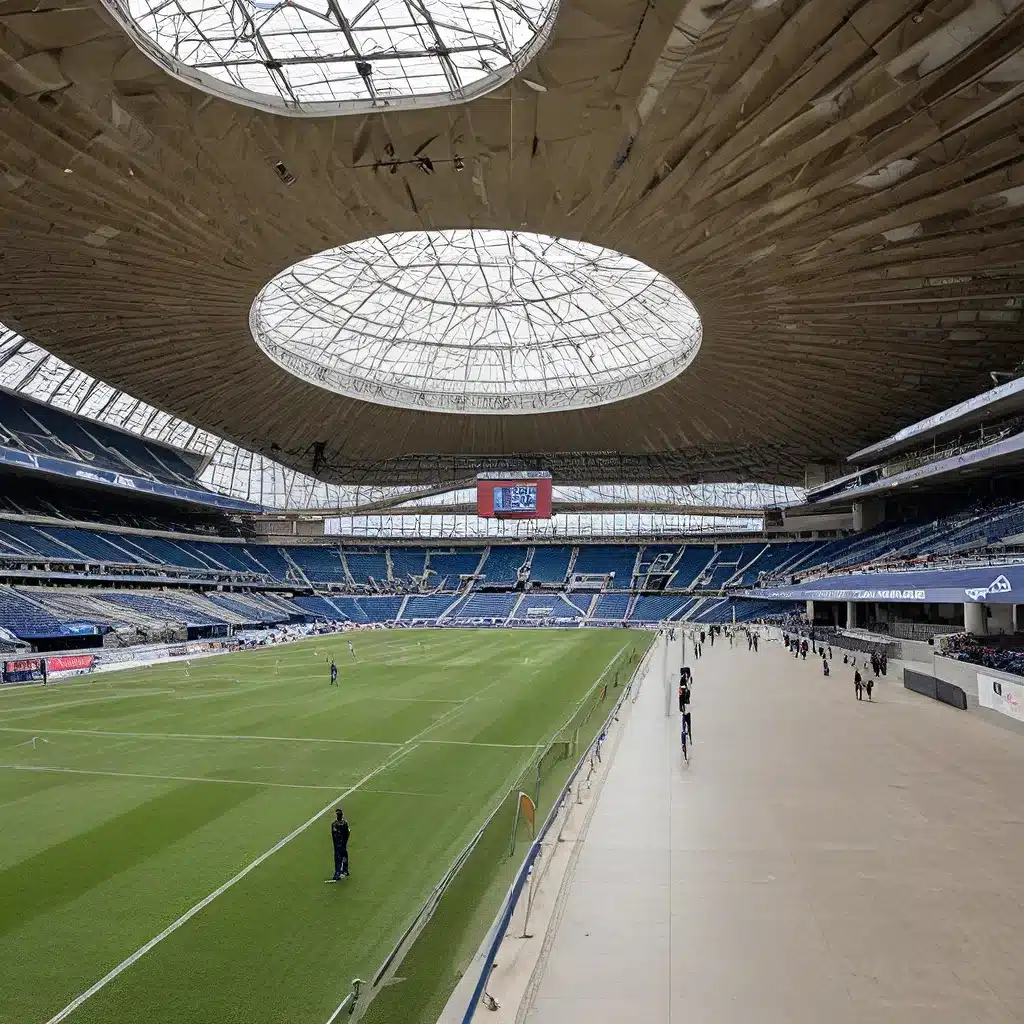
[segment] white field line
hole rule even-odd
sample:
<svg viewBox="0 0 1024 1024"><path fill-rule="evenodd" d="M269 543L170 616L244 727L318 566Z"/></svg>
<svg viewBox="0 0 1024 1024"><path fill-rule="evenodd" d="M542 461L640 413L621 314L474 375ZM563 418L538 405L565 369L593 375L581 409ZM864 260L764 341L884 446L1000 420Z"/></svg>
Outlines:
<svg viewBox="0 0 1024 1024"><path fill-rule="evenodd" d="M130 691L78 700L32 705L23 705L7 708L0 708L0 715L9 716L0 720L8 721L16 719L23 714L61 710L66 708L126 699L134 697L143 697L175 693L174 689L165 689Z"/></svg>
<svg viewBox="0 0 1024 1024"><path fill-rule="evenodd" d="M97 730L53 729L41 727L33 728L0 726L0 732L9 732L42 735L61 735L119 737L168 740L177 739L200 741L228 740L233 741L266 741L325 744L369 745L396 748L402 747L404 743L394 742L328 738L259 735L167 733Z"/></svg>
<svg viewBox="0 0 1024 1024"><path fill-rule="evenodd" d="M339 802L358 790L372 778L393 766L416 749L416 744L411 744L397 751L374 769L262 854L231 878L192 907L161 932L151 939L78 996L49 1020L46 1024L58 1024L66 1019L85 1002L190 920L221 895L240 881L295 838L300 835L335 807Z"/></svg>
<svg viewBox="0 0 1024 1024"><path fill-rule="evenodd" d="M53 766L7 764L0 764L0 770L53 773L92 776L141 779L147 780L226 784L278 788L331 791L336 793L338 786L279 783L240 779L184 776L81 769Z"/></svg>
<svg viewBox="0 0 1024 1024"><path fill-rule="evenodd" d="M421 739L419 743L430 745L448 745L489 748L514 749L540 749L546 746L548 743L526 744L494 743L489 742Z"/></svg>

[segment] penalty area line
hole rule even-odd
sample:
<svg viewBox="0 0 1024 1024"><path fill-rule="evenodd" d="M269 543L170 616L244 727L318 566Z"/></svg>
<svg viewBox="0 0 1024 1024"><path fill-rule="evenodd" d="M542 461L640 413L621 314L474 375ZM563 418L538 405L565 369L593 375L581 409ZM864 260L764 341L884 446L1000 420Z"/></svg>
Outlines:
<svg viewBox="0 0 1024 1024"><path fill-rule="evenodd" d="M51 1018L46 1024L59 1024L70 1016L84 1003L194 917L230 888L243 879L268 859L318 821L341 801L358 790L375 776L392 767L417 749L414 743L396 752L325 806L195 905L115 967Z"/></svg>

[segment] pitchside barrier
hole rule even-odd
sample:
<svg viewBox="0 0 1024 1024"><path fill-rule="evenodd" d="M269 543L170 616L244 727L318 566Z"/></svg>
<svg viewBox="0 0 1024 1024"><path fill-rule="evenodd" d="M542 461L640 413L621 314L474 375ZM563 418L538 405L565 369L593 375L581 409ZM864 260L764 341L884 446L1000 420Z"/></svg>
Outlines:
<svg viewBox="0 0 1024 1024"><path fill-rule="evenodd" d="M510 886L486 945L477 980L460 1021L464 1024L470 1024L481 1002L486 1002L486 987L494 967L499 948L505 938L524 891L529 885L527 912L523 927L524 937L528 925L529 913L539 880L535 875L535 866L542 853L545 840L564 807L570 814L574 804L580 801L581 793L573 790L580 782L580 789L589 782L601 757L601 749L609 728L618 715L634 687L638 687L652 666L657 644L653 644L636 665L627 683L592 741L583 752L551 806L543 823L520 865Z"/></svg>
<svg viewBox="0 0 1024 1024"><path fill-rule="evenodd" d="M626 643L547 742L540 746L502 799L434 887L395 946L369 982L357 980L327 1024L344 1017L372 1024L435 1022L459 980L466 963L472 959L504 893L524 872L524 864L533 864L540 841L577 775L597 746L606 725L616 713L640 666L649 662L649 651L642 656ZM550 810L540 833L535 833L530 817L550 799ZM515 854L528 842L526 860L518 863Z"/></svg>

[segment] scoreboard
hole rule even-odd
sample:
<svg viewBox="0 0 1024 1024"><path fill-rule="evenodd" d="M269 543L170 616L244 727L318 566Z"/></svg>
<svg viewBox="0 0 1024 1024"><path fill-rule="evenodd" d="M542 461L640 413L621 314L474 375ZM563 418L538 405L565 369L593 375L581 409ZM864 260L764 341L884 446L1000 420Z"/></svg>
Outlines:
<svg viewBox="0 0 1024 1024"><path fill-rule="evenodd" d="M477 516L488 518L531 519L550 518L552 514L552 479L550 473L535 471L509 474L491 473L479 474L477 478Z"/></svg>

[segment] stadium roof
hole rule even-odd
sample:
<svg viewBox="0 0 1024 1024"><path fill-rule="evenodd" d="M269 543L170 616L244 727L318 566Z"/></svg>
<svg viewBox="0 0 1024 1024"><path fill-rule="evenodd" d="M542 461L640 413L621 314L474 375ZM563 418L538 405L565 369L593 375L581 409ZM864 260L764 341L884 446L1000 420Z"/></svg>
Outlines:
<svg viewBox="0 0 1024 1024"><path fill-rule="evenodd" d="M694 360L700 343L700 320L691 302L670 281L629 257L583 243L523 233L473 229L438 232L406 232L378 237L314 255L281 272L258 294L249 319L255 340L275 362L301 378L344 395L386 405L459 414L510 415L592 407L646 392L672 379Z"/></svg>
<svg viewBox="0 0 1024 1024"><path fill-rule="evenodd" d="M46 1L0 12L6 39L0 72L6 105L0 124L0 319L83 371L274 461L337 483L431 484L509 463L550 470L561 482L759 480L798 481L808 463L828 463L981 390L990 370L1010 371L1023 357L1024 159L1018 133L1024 118L1024 7L1016 0L757 0L668 0L561 0L544 46L519 73L488 93L410 109L375 109L343 117L283 117L194 88L156 65L97 2L65 6ZM598 408L520 415L451 415L366 402L300 380L268 359L251 337L248 313L257 294L276 274L315 253L397 231L511 229L582 241L626 254L665 275L692 299L704 325L701 350L687 370L653 391Z"/></svg>
<svg viewBox="0 0 1024 1024"><path fill-rule="evenodd" d="M313 116L453 103L486 93L507 81L547 41L558 0L348 0L329 0L300 4L287 0L103 0L106 6L151 59L181 80L213 94L292 116Z"/></svg>
<svg viewBox="0 0 1024 1024"><path fill-rule="evenodd" d="M212 490L274 509L336 519L334 531L364 537L409 536L513 537L522 535L603 536L702 533L761 529L764 508L801 502L805 496L804 489L763 484L727 483L687 486L657 486L555 487L556 523L484 521L475 515L476 489L440 487L429 491L407 486L369 486L327 484L293 470L162 411L79 370L0 324L0 386L68 412L200 455L205 461L198 479Z"/></svg>

